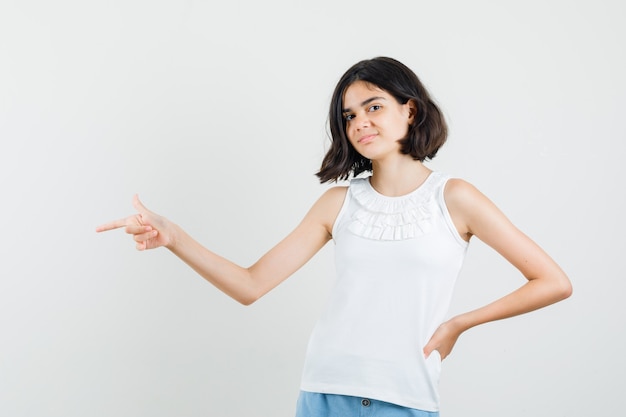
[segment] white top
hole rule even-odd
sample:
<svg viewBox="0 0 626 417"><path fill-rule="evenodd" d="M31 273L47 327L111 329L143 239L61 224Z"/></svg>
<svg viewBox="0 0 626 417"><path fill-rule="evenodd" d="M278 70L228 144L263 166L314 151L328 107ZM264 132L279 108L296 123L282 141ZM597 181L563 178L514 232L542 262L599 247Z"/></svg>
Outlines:
<svg viewBox="0 0 626 417"><path fill-rule="evenodd" d="M325 309L314 329L309 342L301 385L303 391L366 397L426 411L439 411L438 383L442 360L436 350L425 360L422 350L438 326L444 321L468 244L460 237L451 220L442 194L447 177L434 171L419 188L404 196L388 197L373 190L368 178L358 178L351 181L345 200L333 227L337 279Z"/></svg>

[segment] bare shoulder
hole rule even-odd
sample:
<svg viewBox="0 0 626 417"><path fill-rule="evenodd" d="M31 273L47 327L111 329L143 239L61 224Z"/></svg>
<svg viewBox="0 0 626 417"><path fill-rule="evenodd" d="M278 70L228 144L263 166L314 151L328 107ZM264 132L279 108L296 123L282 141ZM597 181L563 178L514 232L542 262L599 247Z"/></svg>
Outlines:
<svg viewBox="0 0 626 417"><path fill-rule="evenodd" d="M334 186L325 191L319 199L317 204L319 204L328 218L333 223L340 210L343 205L346 195L348 188L347 186Z"/></svg>
<svg viewBox="0 0 626 417"><path fill-rule="evenodd" d="M333 202L335 204L342 204L345 198L349 186L333 186L325 191L319 199L329 200L329 202Z"/></svg>
<svg viewBox="0 0 626 417"><path fill-rule="evenodd" d="M444 191L444 198L449 210L452 214L460 214L465 212L480 203L481 200L486 200L487 198L473 185L465 180L458 178L451 178L446 183Z"/></svg>
<svg viewBox="0 0 626 417"><path fill-rule="evenodd" d="M333 186L325 191L318 199L308 213L307 218L320 224L322 224L329 234L337 217L345 199L348 188L347 186Z"/></svg>
<svg viewBox="0 0 626 417"><path fill-rule="evenodd" d="M490 219L500 218L504 216L495 205L480 191L472 184L465 180L458 178L451 178L446 184L444 191L444 198L451 217L459 233L467 240L474 234L473 229L475 229L477 222L482 219Z"/></svg>
<svg viewBox="0 0 626 417"><path fill-rule="evenodd" d="M451 200L461 200L461 201L467 198L476 197L482 195L482 194L474 185L467 181L463 179L459 178L450 178L447 182L445 187L444 194L446 201Z"/></svg>

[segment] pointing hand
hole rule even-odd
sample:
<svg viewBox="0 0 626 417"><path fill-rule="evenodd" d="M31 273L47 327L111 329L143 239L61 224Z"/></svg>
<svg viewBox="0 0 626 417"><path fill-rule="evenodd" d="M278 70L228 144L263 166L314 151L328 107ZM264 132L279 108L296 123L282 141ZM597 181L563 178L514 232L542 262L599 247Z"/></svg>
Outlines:
<svg viewBox="0 0 626 417"><path fill-rule="evenodd" d="M116 229L124 227L127 234L132 234L138 250L154 249L163 246L168 246L172 244L173 240L172 233L172 224L165 218L154 213L149 210L142 204L137 195L133 196L133 206L137 210L137 214L101 225L96 228L96 232L102 232Z"/></svg>

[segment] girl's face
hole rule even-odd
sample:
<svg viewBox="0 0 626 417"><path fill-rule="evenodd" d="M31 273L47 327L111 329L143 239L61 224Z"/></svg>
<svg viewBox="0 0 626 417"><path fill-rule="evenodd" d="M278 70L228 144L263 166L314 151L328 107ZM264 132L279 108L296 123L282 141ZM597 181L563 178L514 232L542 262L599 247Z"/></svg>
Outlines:
<svg viewBox="0 0 626 417"><path fill-rule="evenodd" d="M389 155L399 155L400 145L397 140L405 138L415 115L415 106L411 100L404 104L399 104L393 96L374 85L361 81L356 81L347 88L344 93L342 110L346 125L346 131L349 141L362 156L371 160L379 160Z"/></svg>

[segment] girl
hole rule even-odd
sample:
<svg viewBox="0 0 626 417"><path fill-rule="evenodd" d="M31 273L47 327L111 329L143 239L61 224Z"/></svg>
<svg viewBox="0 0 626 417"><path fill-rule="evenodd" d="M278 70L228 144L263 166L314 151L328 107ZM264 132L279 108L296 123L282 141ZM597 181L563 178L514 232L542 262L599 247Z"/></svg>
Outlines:
<svg viewBox="0 0 626 417"><path fill-rule="evenodd" d="M350 179L349 185L331 187L317 201L294 230L249 268L241 267L206 249L175 224L145 208L135 195L133 203L138 214L97 227L98 232L124 227L134 238L138 250L166 247L208 281L242 304L250 305L295 272L331 239L335 243L337 280L328 303L311 336L306 357L296 415L302 417L375 415L380 416L438 416L439 402L437 387L441 363L451 352L459 336L473 326L525 313L567 298L572 291L569 279L556 263L529 238L517 229L488 198L467 182L428 169L422 162L434 157L447 138L445 119L416 75L402 63L384 56L356 63L340 79L332 97L329 116L332 144L317 175L322 183ZM521 288L488 305L444 321L468 244L474 235L493 248L521 272L528 280Z"/></svg>

